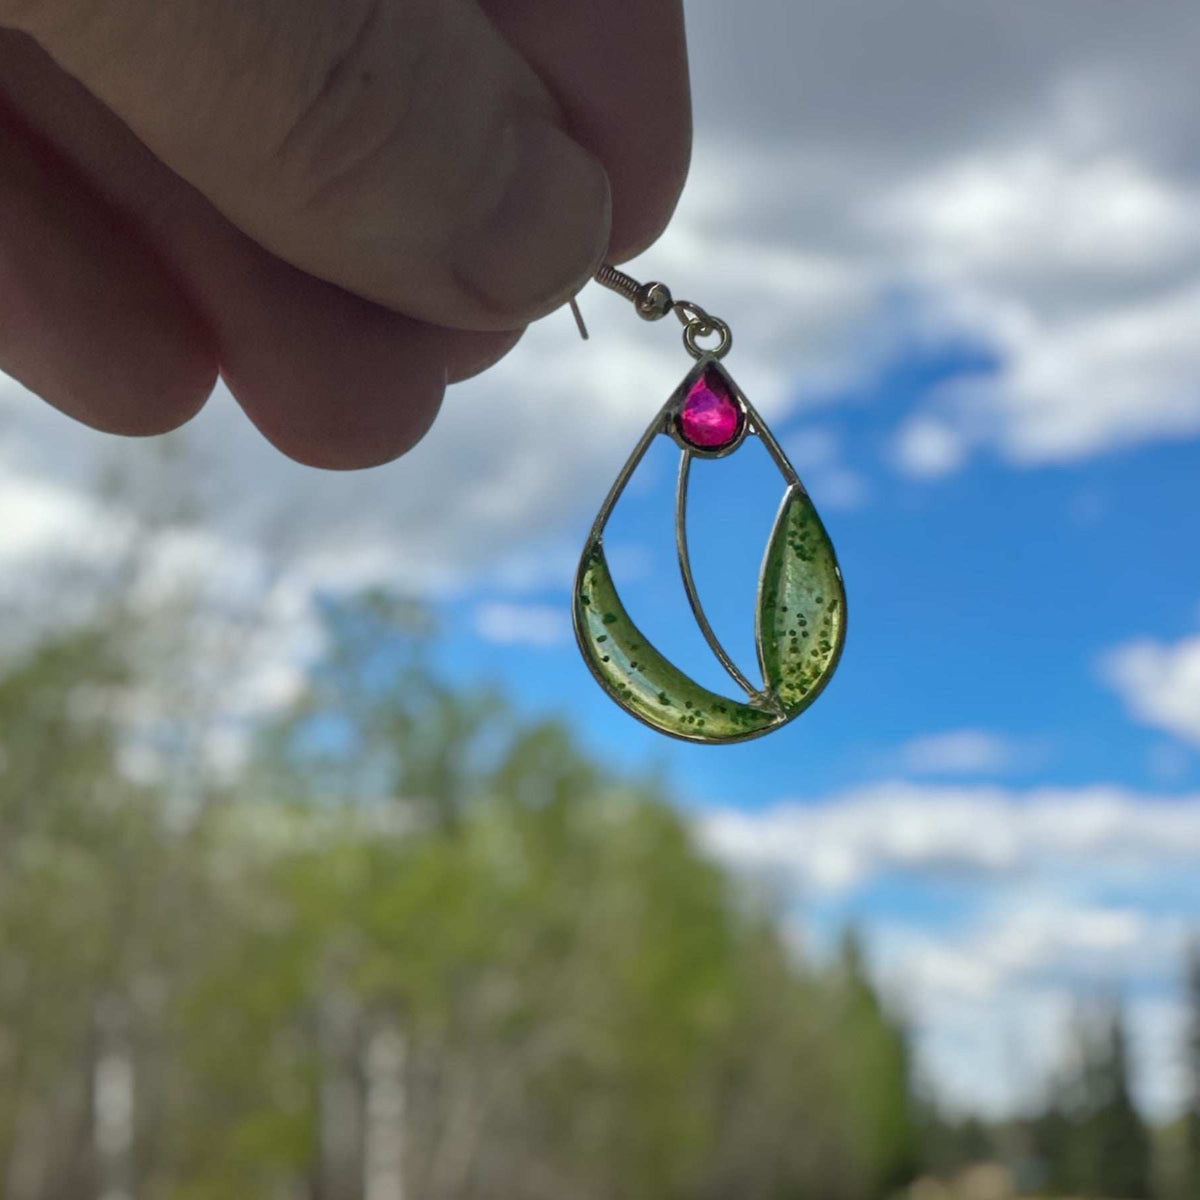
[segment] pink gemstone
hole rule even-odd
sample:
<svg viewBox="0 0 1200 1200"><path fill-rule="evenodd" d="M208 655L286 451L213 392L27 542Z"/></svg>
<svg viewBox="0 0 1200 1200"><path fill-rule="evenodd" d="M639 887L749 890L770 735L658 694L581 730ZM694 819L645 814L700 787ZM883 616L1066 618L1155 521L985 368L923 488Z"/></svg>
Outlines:
<svg viewBox="0 0 1200 1200"><path fill-rule="evenodd" d="M678 428L685 441L694 446L710 450L722 448L733 442L740 433L743 417L742 411L721 374L710 365L692 386L678 414Z"/></svg>

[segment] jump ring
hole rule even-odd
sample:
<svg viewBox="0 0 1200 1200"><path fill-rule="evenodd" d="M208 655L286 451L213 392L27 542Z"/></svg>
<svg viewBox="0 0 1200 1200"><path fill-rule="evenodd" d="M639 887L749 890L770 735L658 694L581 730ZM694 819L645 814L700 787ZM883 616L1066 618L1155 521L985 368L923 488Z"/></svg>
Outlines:
<svg viewBox="0 0 1200 1200"><path fill-rule="evenodd" d="M723 358L732 347L732 336L729 326L722 320L705 314L705 319L689 321L683 332L684 345L690 355L695 359L699 359L707 355L719 359ZM698 344L698 338L709 336L714 333L720 334L720 341L714 349L708 350Z"/></svg>

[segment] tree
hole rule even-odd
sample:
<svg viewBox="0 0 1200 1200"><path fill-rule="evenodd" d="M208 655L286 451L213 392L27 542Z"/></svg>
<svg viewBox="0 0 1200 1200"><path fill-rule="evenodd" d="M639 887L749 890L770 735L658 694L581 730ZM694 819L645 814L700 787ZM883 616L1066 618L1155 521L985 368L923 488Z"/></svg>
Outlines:
<svg viewBox="0 0 1200 1200"><path fill-rule="evenodd" d="M1079 1062L1070 1115L1071 1127L1064 1142L1065 1162L1058 1173L1072 1189L1093 1197L1115 1197L1121 1200L1144 1200L1152 1194L1153 1165L1150 1136L1134 1102L1131 1089L1127 1036L1121 1004L1115 999L1103 1005L1089 1020L1081 1015L1078 1028Z"/></svg>
<svg viewBox="0 0 1200 1200"><path fill-rule="evenodd" d="M1187 1104L1183 1119L1183 1155L1181 1187L1181 1200L1200 1200L1200 938L1193 938L1189 945L1186 958L1186 999L1188 1010L1186 1053Z"/></svg>
<svg viewBox="0 0 1200 1200"><path fill-rule="evenodd" d="M915 1136L905 1036L883 1007L853 944L833 970L807 961L788 942L780 915L757 904L696 846L691 827L655 780L619 776L586 754L561 722L524 720L490 692L452 686L433 669L428 618L411 603L374 594L328 608L326 651L296 707L261 729L253 761L208 804L177 804L170 783L135 783L122 768L121 697L137 695L145 657L130 653L128 622L45 641L0 676L0 1194L7 1200L42 1200L109 1190L170 1200L223 1200L232 1195L360 1196L369 1177L374 1196L485 1200L500 1194L536 1200L878 1200L909 1174ZM395 1128L402 1153L378 1152Z"/></svg>
<svg viewBox="0 0 1200 1200"><path fill-rule="evenodd" d="M921 1106L918 1114L920 1129L919 1148L922 1171L937 1177L946 1178L957 1175L965 1168L995 1158L997 1152L992 1128L978 1116L954 1117L940 1111L936 1103L928 1101ZM1037 1149L1037 1134L1031 1130L1031 1139Z"/></svg>
<svg viewBox="0 0 1200 1200"><path fill-rule="evenodd" d="M869 1177L874 1191L888 1194L911 1179L919 1162L918 1119L913 1094L909 1040L906 1030L886 1012L867 970L864 949L857 930L848 927L843 937L839 961L843 1011L839 1033L847 1094L855 1098L852 1107L857 1116L856 1138L861 1159L870 1165Z"/></svg>

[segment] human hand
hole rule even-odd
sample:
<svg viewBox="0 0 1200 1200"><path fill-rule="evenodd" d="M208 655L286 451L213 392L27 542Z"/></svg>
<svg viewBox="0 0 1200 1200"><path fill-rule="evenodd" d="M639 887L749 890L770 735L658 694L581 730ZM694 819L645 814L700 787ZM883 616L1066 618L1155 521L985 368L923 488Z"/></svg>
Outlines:
<svg viewBox="0 0 1200 1200"><path fill-rule="evenodd" d="M514 346L523 325L568 300L604 258L621 262L652 243L667 222L685 178L691 144L681 0L37 0L0 0L0 367L68 414L101 429L128 434L160 433L187 421L204 404L219 370L254 423L280 449L306 464L354 468L387 461L413 446L435 417L446 384L484 370Z"/></svg>

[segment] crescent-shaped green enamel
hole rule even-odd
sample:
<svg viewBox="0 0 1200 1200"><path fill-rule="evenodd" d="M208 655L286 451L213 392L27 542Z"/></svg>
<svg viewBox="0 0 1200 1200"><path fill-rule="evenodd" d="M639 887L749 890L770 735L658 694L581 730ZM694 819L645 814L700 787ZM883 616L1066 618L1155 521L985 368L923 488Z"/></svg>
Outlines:
<svg viewBox="0 0 1200 1200"><path fill-rule="evenodd" d="M585 562L578 579L574 610L581 647L595 676L617 703L652 727L675 736L705 742L736 741L761 734L786 719L781 713L730 699L706 689L681 672L646 640L621 603L601 545L596 541L585 550Z"/></svg>
<svg viewBox="0 0 1200 1200"><path fill-rule="evenodd" d="M831 541L808 495L800 487L791 487L778 514L760 578L757 636L760 659L766 691L777 698L791 719L810 705L835 670L844 643L846 606L843 583Z"/></svg>

